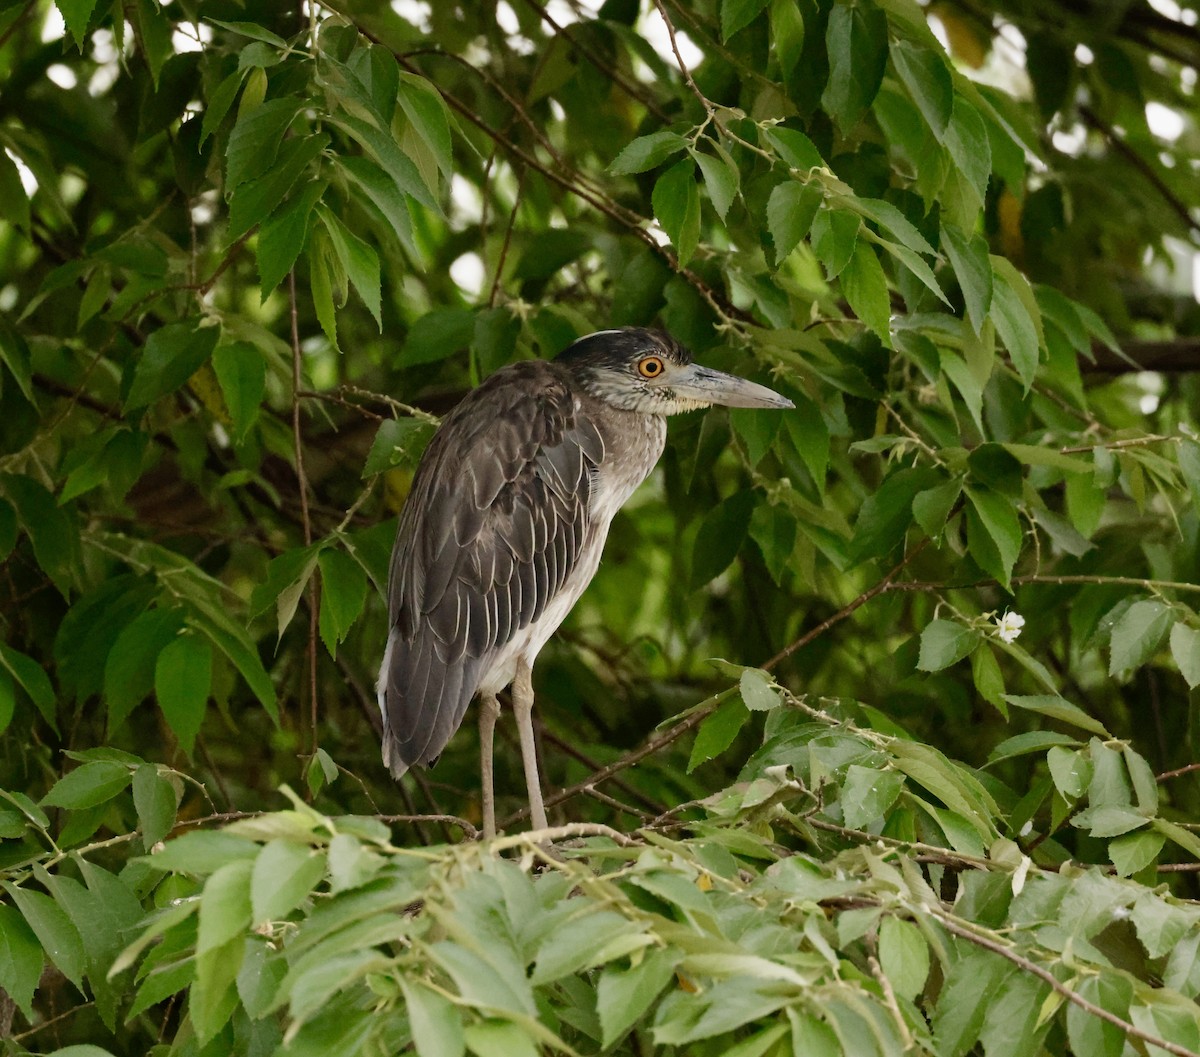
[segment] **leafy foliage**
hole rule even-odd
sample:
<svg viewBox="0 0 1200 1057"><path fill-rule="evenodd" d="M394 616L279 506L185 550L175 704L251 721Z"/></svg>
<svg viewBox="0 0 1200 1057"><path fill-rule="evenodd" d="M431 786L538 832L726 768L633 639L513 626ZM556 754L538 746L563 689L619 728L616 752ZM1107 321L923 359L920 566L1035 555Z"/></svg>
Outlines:
<svg viewBox="0 0 1200 1057"><path fill-rule="evenodd" d="M586 1054L1200 1054L1196 687L1200 686L1200 446L1195 436L1200 312L1172 268L1196 243L1195 13L1135 3L1104 15L1076 4L916 4L906 0L608 0L602 6L409 4L37 1L0 6L0 613L0 1044L6 1054ZM386 631L381 594L397 512L438 415L489 372L606 326L664 325L708 362L770 381L797 410L711 412L674 422L662 469L614 524L603 570L538 665L539 715L556 850L523 834L516 748L502 723L499 773L510 835L477 844L476 742L464 728L433 773L393 785L378 758L372 679Z"/></svg>

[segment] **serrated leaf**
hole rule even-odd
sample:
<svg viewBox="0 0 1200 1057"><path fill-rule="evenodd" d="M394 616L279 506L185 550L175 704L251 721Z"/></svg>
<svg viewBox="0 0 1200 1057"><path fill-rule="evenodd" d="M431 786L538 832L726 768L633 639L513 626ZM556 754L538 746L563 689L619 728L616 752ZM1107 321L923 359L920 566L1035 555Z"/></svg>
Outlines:
<svg viewBox="0 0 1200 1057"><path fill-rule="evenodd" d="M266 579L256 587L251 597L251 612L256 615L275 604L277 615L277 634L280 639L293 618L301 597L316 567L322 544L318 543L307 547L293 549L273 558L267 567Z"/></svg>
<svg viewBox="0 0 1200 1057"><path fill-rule="evenodd" d="M310 181L264 224L255 243L255 253L260 279L260 301L264 302L293 267L306 243L313 208L324 192L325 186L321 181Z"/></svg>
<svg viewBox="0 0 1200 1057"><path fill-rule="evenodd" d="M774 147L778 155L788 167L806 172L824 166L824 162L818 150L809 137L802 132L781 125L768 128L765 133L766 141Z"/></svg>
<svg viewBox="0 0 1200 1057"><path fill-rule="evenodd" d="M853 763L847 770L843 784L840 801L845 824L854 829L861 829L884 816L896 801L904 785L904 775L894 770L864 767Z"/></svg>
<svg viewBox="0 0 1200 1057"><path fill-rule="evenodd" d="M859 239L849 260L840 275L841 291L857 317L879 336L884 346L891 348L890 320L891 310L887 282L876 252L866 240Z"/></svg>
<svg viewBox="0 0 1200 1057"><path fill-rule="evenodd" d="M203 325L200 319L164 325L149 336L135 363L132 378L124 404L127 411L145 407L161 397L179 390L208 359L216 346L221 332L220 327Z"/></svg>
<svg viewBox="0 0 1200 1057"><path fill-rule="evenodd" d="M155 691L160 709L186 755L191 758L195 740L203 722L212 680L212 650L210 644L198 634L190 631L178 636L159 653L155 667Z"/></svg>
<svg viewBox="0 0 1200 1057"><path fill-rule="evenodd" d="M255 346L247 342L238 342L219 346L213 351L212 362L233 427L232 436L235 443L241 443L257 419L265 392L266 378L266 365L262 352Z"/></svg>
<svg viewBox="0 0 1200 1057"><path fill-rule="evenodd" d="M702 763L715 757L728 748L748 719L750 712L740 699L731 699L724 702L700 724L689 759L687 769L689 774Z"/></svg>
<svg viewBox="0 0 1200 1057"><path fill-rule="evenodd" d="M344 640L350 629L361 613L366 600L368 587L366 575L361 566L342 550L326 549L321 552L318 561L321 573L321 592L319 618L319 628L322 639L332 656L336 656L336 646Z"/></svg>
<svg viewBox="0 0 1200 1057"><path fill-rule="evenodd" d="M974 650L981 640L977 630L952 621L938 619L931 622L923 629L920 641L920 653L917 666L920 670L931 672L939 671L963 659Z"/></svg>
<svg viewBox="0 0 1200 1057"><path fill-rule="evenodd" d="M118 729L137 705L147 697L153 687L154 664L160 651L174 639L183 622L181 611L155 608L140 614L120 632L108 654L104 671L104 699L108 712L108 729L110 733Z"/></svg>
<svg viewBox="0 0 1200 1057"><path fill-rule="evenodd" d="M918 493L913 500L912 509L914 518L930 538L935 540L941 536L950 513L957 502L962 490L962 479L955 479Z"/></svg>
<svg viewBox="0 0 1200 1057"><path fill-rule="evenodd" d="M772 0L769 14L770 18L771 36L779 66L785 80L791 77L802 56L805 36L805 24L803 16L795 0Z"/></svg>
<svg viewBox="0 0 1200 1057"><path fill-rule="evenodd" d="M1015 707L1039 713L1107 738L1111 736L1101 722L1071 703L1060 697L1049 695L1005 695L1005 700Z"/></svg>
<svg viewBox="0 0 1200 1057"><path fill-rule="evenodd" d="M50 896L5 881L0 882L35 935L49 960L82 992L86 957L80 933L64 911Z"/></svg>
<svg viewBox="0 0 1200 1057"><path fill-rule="evenodd" d="M148 849L157 842L164 840L174 826L179 797L173 784L160 774L156 764L146 763L138 767L133 776L133 797L144 846Z"/></svg>
<svg viewBox="0 0 1200 1057"><path fill-rule="evenodd" d="M701 171L710 200L719 217L724 221L731 205L739 190L740 174L736 165L723 148L718 147L719 157L696 152L693 156Z"/></svg>
<svg viewBox="0 0 1200 1057"><path fill-rule="evenodd" d="M0 644L0 664L27 693L40 713L52 727L56 726L57 697L44 669L32 659L10 647Z"/></svg>
<svg viewBox="0 0 1200 1057"><path fill-rule="evenodd" d="M782 702L779 692L774 688L770 676L757 668L744 668L739 678L739 691L746 707L752 711L769 711L778 707Z"/></svg>
<svg viewBox="0 0 1200 1057"><path fill-rule="evenodd" d="M287 196L298 180L320 156L330 140L326 132L285 140L280 149L275 165L257 178L249 179L234 190L229 207L229 225L227 235L230 239L239 238L256 225L264 223Z"/></svg>
<svg viewBox="0 0 1200 1057"><path fill-rule="evenodd" d="M1200 683L1200 631L1178 621L1171 629L1170 646L1173 658L1190 689L1195 689Z"/></svg>
<svg viewBox="0 0 1200 1057"><path fill-rule="evenodd" d="M812 223L811 239L814 251L825 268L826 277L830 282L839 275L851 260L857 246L861 222L858 214L835 208L820 209Z"/></svg>
<svg viewBox="0 0 1200 1057"><path fill-rule="evenodd" d="M980 333L991 309L994 290L994 275L986 242L981 235L967 235L954 225L946 224L941 228L941 244L949 258L962 291L968 317L976 334Z"/></svg>
<svg viewBox="0 0 1200 1057"><path fill-rule="evenodd" d="M596 1006L602 1033L602 1045L607 1049L628 1032L644 1015L673 977L673 970L677 955L669 949L651 951L636 965L625 971L608 966L602 973L596 987Z"/></svg>
<svg viewBox="0 0 1200 1057"><path fill-rule="evenodd" d="M979 522L994 545L998 556L998 564L993 565L977 545L969 530L968 539L972 555L981 566L994 575L1005 588L1009 587L1012 570L1020 554L1023 537L1015 505L1010 499L988 489L967 487L966 492L973 513L978 516Z"/></svg>
<svg viewBox="0 0 1200 1057"><path fill-rule="evenodd" d="M662 130L636 139L623 148L608 168L610 172L617 175L633 174L643 172L656 167L672 155L686 149L690 143L685 137L673 132Z"/></svg>
<svg viewBox="0 0 1200 1057"><path fill-rule="evenodd" d="M1113 627L1110 640L1110 656L1109 675L1116 675L1141 666L1149 661L1154 655L1175 618L1172 609L1163 603L1153 600L1144 600L1135 603L1129 607Z"/></svg>
<svg viewBox="0 0 1200 1057"><path fill-rule="evenodd" d="M58 8L63 18L64 23L74 39L77 47L82 51L92 13L96 5L97 0L55 0L55 4Z"/></svg>
<svg viewBox="0 0 1200 1057"><path fill-rule="evenodd" d="M254 861L250 881L251 921L257 925L283 919L305 900L324 875L326 862L324 853L309 846L284 839L276 839L267 843Z"/></svg>
<svg viewBox="0 0 1200 1057"><path fill-rule="evenodd" d="M808 233L823 199L823 193L818 183L802 184L792 181L786 181L773 188L767 204L767 214L768 228L775 246L775 259L777 268Z"/></svg>
<svg viewBox="0 0 1200 1057"><path fill-rule="evenodd" d="M462 1018L456 1006L440 993L424 986L419 981L401 977L400 981L413 1038L419 1057L463 1057L465 1046Z"/></svg>
<svg viewBox="0 0 1200 1057"><path fill-rule="evenodd" d="M379 256L371 246L352 232L329 210L318 206L318 211L341 265L380 329L382 331L381 304L381 281Z"/></svg>
<svg viewBox="0 0 1200 1057"><path fill-rule="evenodd" d="M230 194L243 182L270 169L276 159L286 131L299 110L300 100L294 96L284 96L264 102L257 106L239 113L238 119L230 135L226 151L226 194Z"/></svg>
<svg viewBox="0 0 1200 1057"><path fill-rule="evenodd" d="M886 915L880 923L878 941L880 966L896 994L903 999L913 1002L923 989L930 970L930 956L928 944L922 931L915 924L892 915Z"/></svg>
<svg viewBox="0 0 1200 1057"><path fill-rule="evenodd" d="M105 803L123 791L131 782L132 774L128 766L109 761L92 761L83 764L60 778L40 801L42 806L64 808L78 810Z"/></svg>
<svg viewBox="0 0 1200 1057"><path fill-rule="evenodd" d="M890 55L902 82L925 119L940 140L949 124L955 103L951 74L942 55L929 46L922 47L898 40L891 44Z"/></svg>
<svg viewBox="0 0 1200 1057"><path fill-rule="evenodd" d="M1031 318L1021 297L1002 274L994 286L990 317L1028 393L1035 378L1039 361L1039 343L1035 321Z"/></svg>
<svg viewBox="0 0 1200 1057"><path fill-rule="evenodd" d="M888 54L888 29L887 18L883 11L872 4L859 3L851 4L836 3L830 12L826 33L826 46L829 57L829 78L821 99L823 107L835 121L844 136L852 131L874 99L882 82Z"/></svg>
<svg viewBox="0 0 1200 1057"><path fill-rule="evenodd" d="M703 586L724 571L734 559L748 531L750 520L757 497L753 491L746 490L735 494L720 503L706 514L699 528L693 547L690 585L693 590Z"/></svg>
<svg viewBox="0 0 1200 1057"><path fill-rule="evenodd" d="M1128 877L1139 872L1156 861L1166 839L1161 833L1145 829L1117 837L1108 843L1109 857L1120 877Z"/></svg>
<svg viewBox="0 0 1200 1057"><path fill-rule="evenodd" d="M0 903L0 985L29 1021L33 1020L32 998L43 970L43 953L41 944L17 909Z"/></svg>
<svg viewBox="0 0 1200 1057"><path fill-rule="evenodd" d="M698 243L700 231L700 201L695 179L695 163L688 157L669 168L656 182L652 195L652 203L655 216L675 247L681 268L690 261Z"/></svg>

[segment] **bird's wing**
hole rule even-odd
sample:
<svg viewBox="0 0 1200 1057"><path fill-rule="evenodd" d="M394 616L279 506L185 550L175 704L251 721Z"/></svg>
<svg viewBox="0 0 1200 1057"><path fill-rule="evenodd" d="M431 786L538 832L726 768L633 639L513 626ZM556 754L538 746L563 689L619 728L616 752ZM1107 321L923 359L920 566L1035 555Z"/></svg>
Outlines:
<svg viewBox="0 0 1200 1057"><path fill-rule="evenodd" d="M380 683L380 701L384 716L384 759L397 777L414 763L427 764L436 759L455 730L495 655L517 632L537 619L576 565L584 541L593 474L604 454L604 442L593 424L580 411L559 367L535 360L500 370L449 413L423 456L399 524L389 577L390 632Z"/></svg>

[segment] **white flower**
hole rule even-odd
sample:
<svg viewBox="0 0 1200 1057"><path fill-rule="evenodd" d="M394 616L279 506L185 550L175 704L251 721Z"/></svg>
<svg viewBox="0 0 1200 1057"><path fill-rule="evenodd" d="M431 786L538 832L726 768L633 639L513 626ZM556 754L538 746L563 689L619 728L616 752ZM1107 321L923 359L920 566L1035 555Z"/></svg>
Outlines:
<svg viewBox="0 0 1200 1057"><path fill-rule="evenodd" d="M1003 641L1011 644L1018 638L1025 623L1025 618L1018 613L1007 610L1003 615L996 620L996 628L998 637Z"/></svg>

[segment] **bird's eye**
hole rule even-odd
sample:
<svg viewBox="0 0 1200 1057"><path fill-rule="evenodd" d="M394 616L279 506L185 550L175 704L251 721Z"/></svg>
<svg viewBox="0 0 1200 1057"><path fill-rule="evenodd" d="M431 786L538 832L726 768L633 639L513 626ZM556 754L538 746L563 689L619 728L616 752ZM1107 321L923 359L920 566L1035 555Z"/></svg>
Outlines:
<svg viewBox="0 0 1200 1057"><path fill-rule="evenodd" d="M664 370L664 362L659 356L648 356L638 362L637 367L639 374L646 378L655 378L662 374Z"/></svg>

